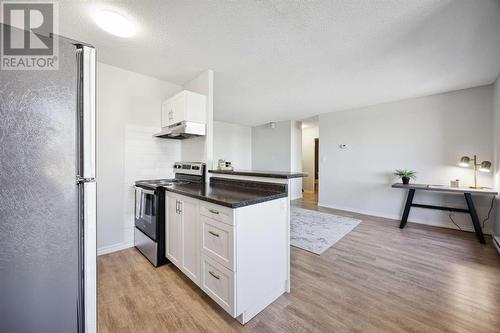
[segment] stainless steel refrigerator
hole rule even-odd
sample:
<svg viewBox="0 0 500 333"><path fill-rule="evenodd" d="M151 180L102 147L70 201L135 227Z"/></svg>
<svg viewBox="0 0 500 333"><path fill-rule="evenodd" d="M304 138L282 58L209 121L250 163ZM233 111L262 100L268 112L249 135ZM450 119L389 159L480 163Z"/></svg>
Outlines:
<svg viewBox="0 0 500 333"><path fill-rule="evenodd" d="M59 43L59 70L0 70L0 332L96 332L96 193L95 168L95 50L90 46L62 38L54 38L55 43Z"/></svg>

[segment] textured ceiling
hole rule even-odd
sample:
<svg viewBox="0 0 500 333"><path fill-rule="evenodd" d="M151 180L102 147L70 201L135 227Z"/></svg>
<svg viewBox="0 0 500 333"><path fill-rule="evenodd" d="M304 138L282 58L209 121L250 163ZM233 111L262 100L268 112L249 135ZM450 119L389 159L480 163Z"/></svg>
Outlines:
<svg viewBox="0 0 500 333"><path fill-rule="evenodd" d="M493 0L335 0L283 1L279 0L241 1L145 1L84 2L60 1L60 34L94 44L98 49L99 61L181 84L208 68L215 70L215 90L214 113L217 120L253 125L289 119L301 119L322 113L487 84L493 82L500 70L500 2ZM139 26L139 35L126 39L112 36L100 30L93 22L92 13L101 8L113 9L132 18Z"/></svg>

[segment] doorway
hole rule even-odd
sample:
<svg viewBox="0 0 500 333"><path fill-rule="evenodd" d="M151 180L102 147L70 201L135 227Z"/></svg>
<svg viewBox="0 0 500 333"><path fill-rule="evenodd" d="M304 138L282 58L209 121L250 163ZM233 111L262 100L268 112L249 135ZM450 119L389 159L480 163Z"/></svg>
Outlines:
<svg viewBox="0 0 500 333"><path fill-rule="evenodd" d="M319 138L315 138L314 141L314 192L317 193L319 188Z"/></svg>
<svg viewBox="0 0 500 333"><path fill-rule="evenodd" d="M303 201L308 201L306 202L317 204L319 191L319 125L317 117L302 120L302 170L309 175L303 178Z"/></svg>

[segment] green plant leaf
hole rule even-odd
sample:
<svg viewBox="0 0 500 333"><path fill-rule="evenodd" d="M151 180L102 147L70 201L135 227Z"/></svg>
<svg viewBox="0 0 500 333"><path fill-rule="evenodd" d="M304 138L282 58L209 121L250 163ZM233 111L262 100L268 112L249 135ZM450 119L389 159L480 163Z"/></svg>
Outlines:
<svg viewBox="0 0 500 333"><path fill-rule="evenodd" d="M396 169L394 173L394 175L402 178L407 178L416 179L416 171L412 170L404 169Z"/></svg>

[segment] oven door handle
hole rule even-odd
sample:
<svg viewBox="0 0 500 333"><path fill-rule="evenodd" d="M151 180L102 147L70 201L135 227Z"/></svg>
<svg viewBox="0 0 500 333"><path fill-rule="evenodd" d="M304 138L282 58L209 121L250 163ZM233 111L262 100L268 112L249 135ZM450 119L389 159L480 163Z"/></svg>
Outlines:
<svg viewBox="0 0 500 333"><path fill-rule="evenodd" d="M155 191L151 190L148 190L140 187L136 187L136 213L135 215L137 219L140 219L144 217L146 200L145 195L145 194L150 195L155 195Z"/></svg>
<svg viewBox="0 0 500 333"><path fill-rule="evenodd" d="M141 189L138 187L136 187L135 190L135 218L138 219L140 218L141 203L142 199Z"/></svg>
<svg viewBox="0 0 500 333"><path fill-rule="evenodd" d="M151 195L155 195L155 191L151 190L148 190L143 188L139 188L142 193Z"/></svg>

